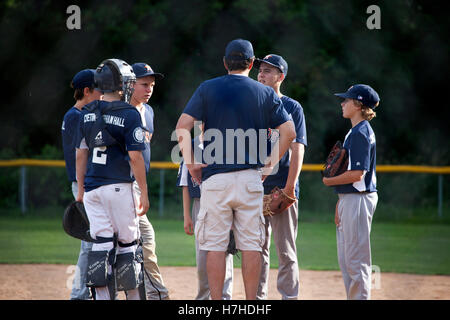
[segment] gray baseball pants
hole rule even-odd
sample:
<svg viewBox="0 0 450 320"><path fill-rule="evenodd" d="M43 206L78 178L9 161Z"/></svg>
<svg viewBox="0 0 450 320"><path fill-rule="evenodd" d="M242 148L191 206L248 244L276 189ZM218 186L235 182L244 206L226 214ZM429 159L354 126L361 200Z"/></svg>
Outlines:
<svg viewBox="0 0 450 320"><path fill-rule="evenodd" d="M371 292L371 275L372 271L371 258L370 235L372 220L378 200L378 196L376 192L370 193L357 193L339 194L338 212L340 223L336 230L337 240L337 249L339 265L341 270L347 295L347 299L356 300L369 300Z"/></svg>
<svg viewBox="0 0 450 320"><path fill-rule="evenodd" d="M266 240L263 247L262 254L262 266L259 287L258 285L257 300L267 299L268 291L268 285L270 265L270 249L271 233L273 233L274 242L276 247L279 265L278 269L277 284L277 288L283 300L293 300L298 299L299 289L299 272L296 245L296 241L298 229L298 200L294 204L285 211L277 215L271 216L265 216L266 223L265 224Z"/></svg>
<svg viewBox="0 0 450 320"><path fill-rule="evenodd" d="M147 217L147 215L139 216L139 230L143 241L142 246L144 258L144 281L147 300L165 300L169 298L168 289L165 287L161 273L157 262L155 234L154 229ZM138 201L141 192L136 181L133 184L133 189L135 200Z"/></svg>

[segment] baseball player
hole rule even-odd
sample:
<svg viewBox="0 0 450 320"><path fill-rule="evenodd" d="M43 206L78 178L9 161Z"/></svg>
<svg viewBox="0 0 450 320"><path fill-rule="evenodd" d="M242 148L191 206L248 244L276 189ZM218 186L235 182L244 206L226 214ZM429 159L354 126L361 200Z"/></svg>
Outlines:
<svg viewBox="0 0 450 320"><path fill-rule="evenodd" d="M184 162L181 162L177 179L177 186L182 187L184 227L185 233L189 235L193 235L200 208L200 196L201 194L199 185L194 182ZM199 245L197 236L195 240L196 252L196 258L198 281L198 290L196 300L207 300L211 299L206 266L207 252L199 249ZM223 300L232 300L233 282L233 255L229 253L225 257L226 263L226 268L225 277L222 295ZM194 138L193 143L194 154L201 154L203 147L203 133ZM192 201L192 218L191 215L191 199Z"/></svg>
<svg viewBox="0 0 450 320"><path fill-rule="evenodd" d="M72 191L74 198L76 198L78 189L75 170L75 154L76 134L82 107L87 104L95 100L100 100L102 96L102 92L94 89L94 74L95 70L91 69L86 69L77 73L72 79L71 86L74 90L74 98L76 101L75 105L66 112L63 119L61 131L64 156L68 178L72 185ZM86 300L91 298L90 291L85 285L84 280L86 276L87 264L87 254L91 249L92 243L81 240L81 245L71 292L70 299L75 300Z"/></svg>
<svg viewBox="0 0 450 320"><path fill-rule="evenodd" d="M160 73L155 73L149 65L145 63L136 63L131 66L136 76L136 82L130 104L136 107L140 114L143 126L145 130L145 149L143 152L147 175L150 169L150 163L151 153L150 142L154 129L153 123L154 115L153 109L147 103L152 95L156 80L160 80L165 77ZM147 297L147 300L154 300L169 299L168 291L164 284L162 276L157 262L155 234L153 227L146 215L139 216L139 227L143 245L145 275L144 279ZM136 199L139 199L140 191L136 180L133 185Z"/></svg>
<svg viewBox="0 0 450 320"><path fill-rule="evenodd" d="M346 136L343 146L348 151L349 159L348 170L337 176L328 178L324 176L323 183L327 186L333 186L335 191L338 195L338 200L335 211L338 259L348 299L370 299L371 281L371 258L370 233L373 215L377 204L378 198L376 186L376 143L375 134L368 122L376 116L374 109L378 106L380 101L378 93L368 85L357 84L352 86L344 93L334 94L344 99L341 104L343 117L350 120L352 127Z"/></svg>
<svg viewBox="0 0 450 320"><path fill-rule="evenodd" d="M264 193L269 194L274 187L279 187L291 198L299 198L299 183L298 178L302 167L305 148L307 144L305 116L302 107L299 102L281 93L280 88L288 73L288 65L284 58L275 54L270 54L261 59L256 59L255 67L259 69L258 76L258 81L263 84L272 87L280 98L286 111L294 122L297 137L291 142L289 151L284 154L280 161L277 173L267 177L264 182ZM299 291L299 273L296 244L298 225L298 200L283 213L272 216L265 216L266 239L262 253L263 258L261 276L257 295L257 299L267 299L268 283L270 264L270 243L272 233L276 247L279 264L278 268L277 287L283 299L297 299ZM273 139L277 137L269 137Z"/></svg>
<svg viewBox="0 0 450 320"><path fill-rule="evenodd" d="M144 133L140 115L136 108L128 104L136 78L130 65L120 59L109 59L102 62L97 68L95 74L95 86L104 92L104 100L91 102L82 109L77 139L76 162L76 172L78 184L77 201L83 201L90 224L90 235L95 241L88 255L88 268L86 285L95 288L97 300L115 299L117 290L125 290L128 299L142 299L146 296L142 292L142 276L138 241L139 237L138 216L146 213L149 207L145 165L142 152L145 148ZM136 179L141 193L138 206L135 205L133 193L133 183Z"/></svg>
<svg viewBox="0 0 450 320"><path fill-rule="evenodd" d="M262 180L266 174L279 160L279 154L266 159L259 154L258 132L273 128L280 129L279 153L284 154L295 135L293 125L274 90L248 77L254 61L253 46L248 40L236 39L227 44L223 62L228 74L203 82L197 89L186 106L177 123L177 134L184 161L195 182L201 183L200 209L195 229L200 249L208 251L207 258L208 281L212 299L221 299L225 275L225 258L231 228L233 230L237 248L242 252L242 270L246 299L255 299L261 270L261 252L264 241L264 219L262 213L263 191ZM204 140L204 163L194 163L190 132L196 120L204 122L205 136L215 136ZM245 139L241 134L246 132L255 137L257 143L242 143L243 148L238 148L235 141Z"/></svg>

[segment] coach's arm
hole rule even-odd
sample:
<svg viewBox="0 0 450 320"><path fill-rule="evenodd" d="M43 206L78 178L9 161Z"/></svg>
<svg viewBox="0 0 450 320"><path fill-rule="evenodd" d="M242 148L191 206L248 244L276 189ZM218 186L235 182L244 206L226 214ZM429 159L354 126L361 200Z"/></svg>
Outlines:
<svg viewBox="0 0 450 320"><path fill-rule="evenodd" d="M278 150L278 152L271 152L270 157L268 157L263 170L263 174L262 178L263 180L268 176L284 154L286 153L290 146L292 141L296 138L296 134L294 125L293 121L290 120L285 122L279 126L275 128L279 131L279 138L272 150Z"/></svg>
<svg viewBox="0 0 450 320"><path fill-rule="evenodd" d="M176 133L178 141L179 146L186 166L190 173L193 179L200 185L202 176L201 168L208 166L205 164L199 164L194 163L194 157L192 148L191 143L192 138L191 131L193 127L196 120L195 118L185 113L182 113L177 123L176 128Z"/></svg>

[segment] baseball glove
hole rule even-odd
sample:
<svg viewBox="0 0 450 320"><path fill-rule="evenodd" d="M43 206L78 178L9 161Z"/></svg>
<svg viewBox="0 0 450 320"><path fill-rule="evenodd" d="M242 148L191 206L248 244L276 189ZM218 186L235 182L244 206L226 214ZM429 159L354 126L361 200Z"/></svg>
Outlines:
<svg viewBox="0 0 450 320"><path fill-rule="evenodd" d="M264 195L263 202L263 216L269 215L270 216L282 213L292 205L298 199L290 197L279 188L275 186L272 190L270 194Z"/></svg>
<svg viewBox="0 0 450 320"><path fill-rule="evenodd" d="M337 141L331 150L328 156L324 165L324 169L325 170L321 171L323 177L333 177L341 174L347 170L348 166L348 154L346 150L342 145L341 141Z"/></svg>
<svg viewBox="0 0 450 320"><path fill-rule="evenodd" d="M72 201L66 208L64 212L63 219L63 228L67 234L78 239L90 242L94 241L91 237L89 231L90 226L88 218L86 214L84 206L82 202Z"/></svg>

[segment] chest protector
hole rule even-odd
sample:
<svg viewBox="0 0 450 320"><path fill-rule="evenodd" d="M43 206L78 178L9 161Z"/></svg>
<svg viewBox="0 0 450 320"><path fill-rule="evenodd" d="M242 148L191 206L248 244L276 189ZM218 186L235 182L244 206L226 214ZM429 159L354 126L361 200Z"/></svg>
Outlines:
<svg viewBox="0 0 450 320"><path fill-rule="evenodd" d="M100 147L109 146L115 144L119 144L124 151L125 149L111 134L108 130L105 122L103 116L107 112L127 109L131 109L138 113L136 108L128 104L121 101L115 101L108 103L108 105L102 108L100 106L100 101L98 100L87 105L82 109L95 114L95 120L91 126L87 127L85 133L85 137L86 143L91 151L93 148Z"/></svg>

